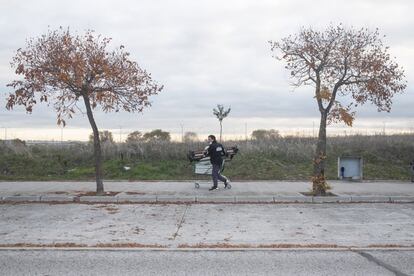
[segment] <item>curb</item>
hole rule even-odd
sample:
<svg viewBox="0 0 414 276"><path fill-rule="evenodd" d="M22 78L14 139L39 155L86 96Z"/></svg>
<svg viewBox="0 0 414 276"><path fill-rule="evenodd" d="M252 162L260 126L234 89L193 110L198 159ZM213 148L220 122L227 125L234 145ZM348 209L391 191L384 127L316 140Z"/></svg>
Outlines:
<svg viewBox="0 0 414 276"><path fill-rule="evenodd" d="M390 199L391 202L398 203L414 203L414 197L410 196L391 196Z"/></svg>
<svg viewBox="0 0 414 276"><path fill-rule="evenodd" d="M51 196L49 195L43 196L44 195L40 196L40 201L43 202L74 202L76 197L77 196L71 196L59 195L55 195Z"/></svg>
<svg viewBox="0 0 414 276"><path fill-rule="evenodd" d="M313 197L308 197L301 195L303 196L274 196L274 202L277 203L312 203L313 201Z"/></svg>
<svg viewBox="0 0 414 276"><path fill-rule="evenodd" d="M40 202L41 200L41 196L4 196L6 197L2 197L2 202Z"/></svg>
<svg viewBox="0 0 414 276"><path fill-rule="evenodd" d="M185 247L96 247L92 246L74 247L60 247L46 246L39 244L39 246L32 246L28 247L22 246L17 246L9 245L11 246L0 247L0 251L74 251L161 251L184 252L214 251L228 251L232 252L237 251L414 251L414 246L403 246L405 245L391 247L383 246L368 247L366 246L349 246L327 247L286 247L288 248L280 247L271 248L253 246L249 247L213 247L207 248Z"/></svg>
<svg viewBox="0 0 414 276"><path fill-rule="evenodd" d="M391 197L387 196L351 196L351 201L354 202L359 202L364 203L362 202L379 203L390 203L392 202Z"/></svg>
<svg viewBox="0 0 414 276"><path fill-rule="evenodd" d="M235 203L236 201L236 197L234 196L196 196L195 198L195 202L202 203Z"/></svg>
<svg viewBox="0 0 414 276"><path fill-rule="evenodd" d="M142 196L124 195L120 195L122 196L117 196L117 202L120 203L156 203L157 201L157 196Z"/></svg>
<svg viewBox="0 0 414 276"><path fill-rule="evenodd" d="M181 203L195 203L196 201L196 197L190 196L174 196L163 195L159 196L156 196L156 202L159 203L176 203L174 202Z"/></svg>
<svg viewBox="0 0 414 276"><path fill-rule="evenodd" d="M275 198L272 196L235 196L235 202L238 203L248 203L252 202L259 203L273 203L275 202Z"/></svg>
<svg viewBox="0 0 414 276"><path fill-rule="evenodd" d="M352 202L352 197L348 196L328 196L324 197L318 196L313 196L312 198L312 202L315 203L348 203Z"/></svg>
<svg viewBox="0 0 414 276"><path fill-rule="evenodd" d="M221 203L246 204L253 203L299 203L316 204L329 203L414 203L414 196L348 196L344 195L323 197L319 196L230 196L185 196L163 195L153 195L135 196L131 195L111 196L83 196L51 195L37 195L35 196L0 196L0 203L27 203L51 203L53 202L60 203L145 203Z"/></svg>
<svg viewBox="0 0 414 276"><path fill-rule="evenodd" d="M79 199L80 202L91 203L118 203L118 198L113 196L80 196Z"/></svg>

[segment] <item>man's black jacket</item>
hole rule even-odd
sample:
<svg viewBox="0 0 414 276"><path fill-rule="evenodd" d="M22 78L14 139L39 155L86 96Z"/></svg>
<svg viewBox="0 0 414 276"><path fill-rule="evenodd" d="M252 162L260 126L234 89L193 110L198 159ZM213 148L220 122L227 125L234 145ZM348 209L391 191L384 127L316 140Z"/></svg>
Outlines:
<svg viewBox="0 0 414 276"><path fill-rule="evenodd" d="M206 156L210 156L210 162L213 164L221 165L222 163L222 156L225 156L226 153L224 147L219 143L215 141L213 141L209 146L207 150Z"/></svg>

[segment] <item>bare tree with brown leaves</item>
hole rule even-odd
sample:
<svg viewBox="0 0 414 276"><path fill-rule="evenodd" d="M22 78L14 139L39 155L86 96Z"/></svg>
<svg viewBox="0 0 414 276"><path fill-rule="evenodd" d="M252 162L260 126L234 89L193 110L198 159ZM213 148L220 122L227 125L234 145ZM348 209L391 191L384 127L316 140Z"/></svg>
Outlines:
<svg viewBox="0 0 414 276"><path fill-rule="evenodd" d="M356 114L352 109L369 101L376 106L379 111L390 111L393 97L396 93L403 92L406 86L404 72L390 56L388 52L388 47L384 46L378 30L372 31L364 28L357 30L353 28L347 28L340 24L336 26L331 25L324 31L317 31L311 28L304 28L297 34L286 37L277 42L269 41L272 51L277 53L275 57L286 62L285 68L290 71L294 87L309 85L314 87L316 100L320 114L320 123L318 140L314 158L313 185L313 193L317 195L324 195L328 187L325 177L326 141L326 127L328 123L341 121L351 127Z"/></svg>
<svg viewBox="0 0 414 276"><path fill-rule="evenodd" d="M95 122L92 110L99 105L106 112L124 110L130 112L142 112L144 107L150 106L148 97L161 91L163 87L156 84L148 73L135 62L130 60L129 55L122 46L112 51L108 51L107 47L111 40L110 38L104 38L90 30L82 35L72 35L68 29L60 28L56 30L50 30L45 34L37 38L28 39L26 49L19 48L11 64L16 69L15 73L24 77L7 85L16 91L8 96L6 108L10 110L16 105L23 105L30 114L33 107L37 102L52 102L57 114L57 123L66 125L65 118L72 118L79 101L83 100L94 137L94 148L97 194L104 194L101 147L98 128Z"/></svg>

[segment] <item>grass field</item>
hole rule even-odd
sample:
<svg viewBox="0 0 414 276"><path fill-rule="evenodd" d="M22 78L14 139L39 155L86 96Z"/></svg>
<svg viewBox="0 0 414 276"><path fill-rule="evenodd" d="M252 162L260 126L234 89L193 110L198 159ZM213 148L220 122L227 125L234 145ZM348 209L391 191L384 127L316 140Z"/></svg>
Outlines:
<svg viewBox="0 0 414 276"><path fill-rule="evenodd" d="M92 180L94 176L92 146L84 143L76 143L68 145L26 145L18 141L8 142L0 142L0 180ZM237 145L241 151L226 167L225 174L234 180L310 180L312 168L312 159L315 148L315 139L307 137L284 137L278 139L263 141L228 141L223 144L229 146ZM193 178L193 169L186 157L188 150L204 148L204 143L159 143L111 144L103 144L105 179L124 180L180 180ZM337 156L362 156L364 161L364 179L377 179L406 180L410 179L409 162L414 159L414 135L377 135L373 136L354 136L328 137L326 174L329 179L337 179ZM131 170L124 170L125 166L129 166Z"/></svg>

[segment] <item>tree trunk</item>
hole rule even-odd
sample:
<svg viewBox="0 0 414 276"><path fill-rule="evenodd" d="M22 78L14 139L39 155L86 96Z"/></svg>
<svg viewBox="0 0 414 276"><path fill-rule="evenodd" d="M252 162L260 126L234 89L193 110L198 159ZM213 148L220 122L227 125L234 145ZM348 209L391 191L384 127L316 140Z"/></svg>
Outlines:
<svg viewBox="0 0 414 276"><path fill-rule="evenodd" d="M327 186L325 178L325 174L324 169L325 171L326 149L326 135L327 115L326 111L321 113L321 117L319 131L318 140L314 158L313 182L313 193L316 195L326 195Z"/></svg>
<svg viewBox="0 0 414 276"><path fill-rule="evenodd" d="M86 93L83 96L83 97L85 104L89 121L93 131L94 139L94 148L95 166L95 170L97 189L96 188L97 195L103 195L104 193L104 189L102 177L103 173L102 168L102 154L98 129L94 119L89 99Z"/></svg>
<svg viewBox="0 0 414 276"><path fill-rule="evenodd" d="M220 120L220 139L219 140L221 144L222 141L222 120Z"/></svg>

